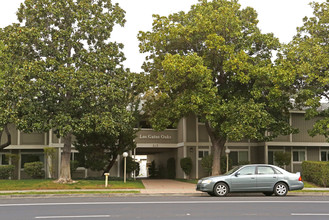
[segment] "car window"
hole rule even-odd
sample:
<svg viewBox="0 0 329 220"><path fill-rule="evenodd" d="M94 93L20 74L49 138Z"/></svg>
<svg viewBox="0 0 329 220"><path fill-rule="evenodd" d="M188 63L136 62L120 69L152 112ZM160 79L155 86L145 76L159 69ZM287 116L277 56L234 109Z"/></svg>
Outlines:
<svg viewBox="0 0 329 220"><path fill-rule="evenodd" d="M251 175L255 174L255 167L253 166L250 166L243 168L240 170L239 169L239 174L242 175Z"/></svg>
<svg viewBox="0 0 329 220"><path fill-rule="evenodd" d="M275 174L275 171L270 167L264 167L266 166L263 167L259 166L258 169L258 174L262 175L267 174Z"/></svg>
<svg viewBox="0 0 329 220"><path fill-rule="evenodd" d="M282 174L282 172L275 168L273 168L277 174Z"/></svg>

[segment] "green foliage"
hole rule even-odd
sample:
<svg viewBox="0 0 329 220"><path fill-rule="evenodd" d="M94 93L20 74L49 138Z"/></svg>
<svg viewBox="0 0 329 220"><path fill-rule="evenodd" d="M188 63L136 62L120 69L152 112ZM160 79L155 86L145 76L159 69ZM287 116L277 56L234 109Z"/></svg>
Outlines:
<svg viewBox="0 0 329 220"><path fill-rule="evenodd" d="M7 178L12 177L15 167L14 165L0 165L0 179L9 179Z"/></svg>
<svg viewBox="0 0 329 220"><path fill-rule="evenodd" d="M157 178L158 176L158 168L157 170L156 166L154 159L151 163L152 164L148 167L149 177L152 178Z"/></svg>
<svg viewBox="0 0 329 220"><path fill-rule="evenodd" d="M121 62L125 59L122 51L123 45L110 40L114 25L124 25L125 21L124 17L125 13L119 6L108 0L83 0L79 1L69 0L49 0L47 1L24 1L18 10L17 15L20 24L13 24L3 29L0 33L0 38L4 43L3 55L0 63L1 69L6 67L4 74L5 86L1 88L4 98L12 108L9 112L18 129L27 132L53 130L64 139L63 161L61 169L61 179L70 180L69 161L72 134L89 133L97 132L117 135L132 117L133 111L128 110L134 108L133 104L135 100L137 76L124 68Z"/></svg>
<svg viewBox="0 0 329 220"><path fill-rule="evenodd" d="M221 167L221 171L222 175L224 173L226 173L226 168L227 160L226 156L221 156L221 161L220 159ZM232 169L233 163L231 159L229 159L229 163L228 170Z"/></svg>
<svg viewBox="0 0 329 220"><path fill-rule="evenodd" d="M274 151L274 159L277 165L283 168L285 166L290 164L291 162L291 153L287 152L280 151L276 151L275 153Z"/></svg>
<svg viewBox="0 0 329 220"><path fill-rule="evenodd" d="M212 155L206 155L208 156L204 156L201 161L201 165L208 175L211 175L213 160ZM220 160L223 161L223 159ZM221 166L222 168L222 165ZM223 174L223 171L222 172Z"/></svg>
<svg viewBox="0 0 329 220"><path fill-rule="evenodd" d="M111 132L110 133L104 132L93 132L89 133L85 132L81 132L76 134L76 140L74 144L76 148L79 152L80 157L78 159L81 164L85 167L94 170L109 172L116 160L118 155L122 155L122 153L132 150L136 147L134 140L135 139L137 130L134 127L136 121L135 117L130 117L123 121L120 128L115 133Z"/></svg>
<svg viewBox="0 0 329 220"><path fill-rule="evenodd" d="M141 52L149 53L143 67L145 71L149 73L149 90L145 96L147 101L145 110L149 116L152 127L158 130L164 129L173 122L177 122L183 117L193 114L205 122L212 144L216 151L213 169L214 175L219 173L220 153L224 146L227 139L238 141L244 138L249 138L255 140L268 140L281 134L288 134L294 131L288 123L291 93L289 75L282 74L279 70L273 67L272 58L272 52L280 47L279 41L271 34L262 34L257 26L258 22L256 11L249 7L241 9L237 1L219 0L200 1L187 12L180 12L165 16L154 15L153 27L152 31L140 32L138 36ZM265 136L265 131L269 131L270 136Z"/></svg>
<svg viewBox="0 0 329 220"><path fill-rule="evenodd" d="M329 48L327 36L329 35L329 31L328 27L329 23L329 6L328 1L323 3L313 2L311 5L313 9L313 17L305 17L303 20L304 23L302 27L298 28L298 32L291 42L285 47L278 61L283 73L289 75L292 80L294 80L294 84L291 88L296 90L296 95L294 96L296 107L303 107L307 109L306 114L307 119L313 118L317 116L321 116L321 118L317 118L313 128L309 132L311 136L324 135L329 142L329 131L328 127L329 123L329 111L325 108L319 108L322 102L328 103L329 99L329 65L328 67L329 58L328 54Z"/></svg>
<svg viewBox="0 0 329 220"><path fill-rule="evenodd" d="M79 166L79 161L75 160L71 160L70 163L70 169L71 173L75 172Z"/></svg>
<svg viewBox="0 0 329 220"><path fill-rule="evenodd" d="M171 179L175 179L176 177L176 163L175 158L169 158L167 161L167 170L168 178Z"/></svg>
<svg viewBox="0 0 329 220"><path fill-rule="evenodd" d="M52 147L45 147L44 149L44 153L46 157L48 169L49 169L49 175L50 173L49 177L52 178L54 174L54 167L55 157L56 149Z"/></svg>
<svg viewBox="0 0 329 220"><path fill-rule="evenodd" d="M130 174L135 171L136 171L136 175L138 175L139 171L139 163L134 161L135 160L131 157L130 156L126 157L126 170L128 174ZM122 160L122 170L124 167L124 160Z"/></svg>
<svg viewBox="0 0 329 220"><path fill-rule="evenodd" d="M11 160L12 164L18 164L20 158L18 154L5 154L6 160L9 161Z"/></svg>
<svg viewBox="0 0 329 220"><path fill-rule="evenodd" d="M29 163L25 163L24 166L24 172L31 177L35 179L43 178L44 176L44 171L42 169L44 168L44 164L41 162L31 162Z"/></svg>
<svg viewBox="0 0 329 220"><path fill-rule="evenodd" d="M323 186L325 187L329 186L329 162L309 161L303 161L302 164L302 175L304 180L311 182L319 186Z"/></svg>
<svg viewBox="0 0 329 220"><path fill-rule="evenodd" d="M180 163L180 165L185 174L188 176L191 174L193 163L192 164L192 159L189 157L184 157L186 158L181 158Z"/></svg>

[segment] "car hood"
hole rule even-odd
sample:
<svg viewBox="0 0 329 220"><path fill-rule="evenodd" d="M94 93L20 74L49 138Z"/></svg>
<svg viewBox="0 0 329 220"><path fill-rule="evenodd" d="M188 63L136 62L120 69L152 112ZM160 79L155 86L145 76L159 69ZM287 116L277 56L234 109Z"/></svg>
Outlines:
<svg viewBox="0 0 329 220"><path fill-rule="evenodd" d="M199 181L211 179L220 179L228 177L230 175L216 175L218 176L213 176L205 177L199 180Z"/></svg>

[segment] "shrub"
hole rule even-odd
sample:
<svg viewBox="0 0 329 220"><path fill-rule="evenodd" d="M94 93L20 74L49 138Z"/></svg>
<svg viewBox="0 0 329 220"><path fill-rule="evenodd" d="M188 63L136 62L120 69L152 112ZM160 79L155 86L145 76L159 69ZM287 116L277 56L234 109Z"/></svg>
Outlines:
<svg viewBox="0 0 329 220"><path fill-rule="evenodd" d="M0 179L7 179L12 176L13 172L15 168L15 166L13 165L1 165L0 168Z"/></svg>
<svg viewBox="0 0 329 220"><path fill-rule="evenodd" d="M201 165L205 171L205 173L206 171L208 175L211 175L212 170L212 166L213 162L212 155L206 155L208 156L204 156L201 161Z"/></svg>
<svg viewBox="0 0 329 220"><path fill-rule="evenodd" d="M139 163L135 161L134 160L132 157L128 156L127 158L126 156L126 170L127 174L131 174L132 172L136 171L136 175L140 174L139 173L140 168L139 167ZM122 160L122 171L124 168L124 160Z"/></svg>
<svg viewBox="0 0 329 220"><path fill-rule="evenodd" d="M71 160L70 162L70 166L71 176L72 174L72 173L76 171L79 166L79 161L75 160Z"/></svg>
<svg viewBox="0 0 329 220"><path fill-rule="evenodd" d="M276 163L278 166L283 168L285 165L289 165L291 162L291 154L289 152L277 151L275 152L274 153L274 159Z"/></svg>
<svg viewBox="0 0 329 220"><path fill-rule="evenodd" d="M227 161L227 159L226 154L225 156L221 156L220 161L220 169L222 174L225 173L226 173ZM229 162L228 170L232 169L233 164L232 159L229 158L228 164Z"/></svg>
<svg viewBox="0 0 329 220"><path fill-rule="evenodd" d="M303 161L302 164L302 175L304 180L311 182L317 185L327 187L329 184L329 162L311 161Z"/></svg>
<svg viewBox="0 0 329 220"><path fill-rule="evenodd" d="M189 179L189 176L192 170L193 162L192 164L192 159L189 157L184 157L186 158L182 158L180 161L180 165L181 167L184 172L188 177Z"/></svg>
<svg viewBox="0 0 329 220"><path fill-rule="evenodd" d="M173 158L169 158L167 161L167 166L168 178L171 179L175 179L176 177L176 168L175 159Z"/></svg>
<svg viewBox="0 0 329 220"><path fill-rule="evenodd" d="M40 178L44 177L44 171L42 170L44 166L42 162L31 162L29 163L25 163L24 166L24 170L26 173L27 174L33 178Z"/></svg>
<svg viewBox="0 0 329 220"><path fill-rule="evenodd" d="M151 163L152 164L148 167L149 175L150 178L154 178L158 177L158 171L155 164L155 163L154 159Z"/></svg>

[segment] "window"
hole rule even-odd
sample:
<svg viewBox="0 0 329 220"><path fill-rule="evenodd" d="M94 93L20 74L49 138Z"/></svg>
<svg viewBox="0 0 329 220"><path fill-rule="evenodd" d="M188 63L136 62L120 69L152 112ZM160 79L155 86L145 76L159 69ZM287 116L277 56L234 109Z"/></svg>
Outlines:
<svg viewBox="0 0 329 220"><path fill-rule="evenodd" d="M299 151L293 151L293 162L300 162L305 161L305 151L301 150Z"/></svg>
<svg viewBox="0 0 329 220"><path fill-rule="evenodd" d="M243 164L248 164L249 162L248 155L248 151L231 151L229 155L230 160L232 160L232 165L235 166Z"/></svg>
<svg viewBox="0 0 329 220"><path fill-rule="evenodd" d="M255 173L255 167L253 166L249 166L247 167L246 167L240 170L239 173L241 175L254 175Z"/></svg>
<svg viewBox="0 0 329 220"><path fill-rule="evenodd" d="M328 161L329 159L329 151L321 151L321 156L320 160L323 161Z"/></svg>
<svg viewBox="0 0 329 220"><path fill-rule="evenodd" d="M9 164L7 159L5 155L6 154L0 154L0 165L8 165Z"/></svg>
<svg viewBox="0 0 329 220"><path fill-rule="evenodd" d="M70 156L71 161L78 161L77 167L78 166L79 167L83 167L85 166L84 162L85 164L85 160L84 155L81 154L77 152L71 152L71 158Z"/></svg>
<svg viewBox="0 0 329 220"><path fill-rule="evenodd" d="M262 166L264 167L259 166L261 167L258 167L258 174L261 175L271 174L275 174L275 171L270 167Z"/></svg>
<svg viewBox="0 0 329 220"><path fill-rule="evenodd" d="M209 155L209 150L204 149L206 150L200 150L199 148L198 155L198 159L200 160L204 157Z"/></svg>
<svg viewBox="0 0 329 220"><path fill-rule="evenodd" d="M268 164L277 165L275 158L275 152L284 152L281 150L270 150L272 151L268 151Z"/></svg>
<svg viewBox="0 0 329 220"><path fill-rule="evenodd" d="M35 162L39 162L39 161L44 163L44 154L42 153L37 153L23 154L22 152L21 157L21 168L24 168L24 164L26 163Z"/></svg>

